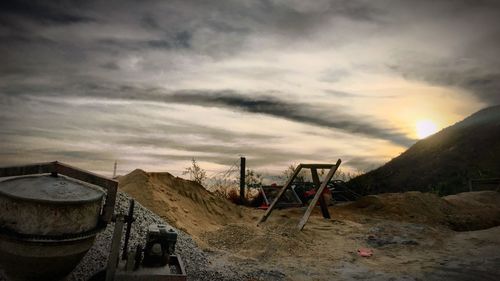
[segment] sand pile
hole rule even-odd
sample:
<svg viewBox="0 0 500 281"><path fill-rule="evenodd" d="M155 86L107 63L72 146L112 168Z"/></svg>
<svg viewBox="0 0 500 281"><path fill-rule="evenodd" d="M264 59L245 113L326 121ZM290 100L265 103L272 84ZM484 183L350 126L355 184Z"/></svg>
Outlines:
<svg viewBox="0 0 500 281"><path fill-rule="evenodd" d="M186 180L172 175L168 173L149 173L138 169L125 176L119 177L119 189L129 194L144 206L153 211L172 225L196 237L197 237L203 232L216 229L222 225L237 221L242 216L242 212L239 207L224 199L218 197L208 191L202 186L192 181Z"/></svg>
<svg viewBox="0 0 500 281"><path fill-rule="evenodd" d="M203 233L202 238L209 247L214 247L220 250L229 251L243 257L265 261L283 257L287 257L296 256L308 250L307 248L312 244L312 237L303 232L298 231L294 220L287 219L287 222L278 224L274 223L267 223L258 227L254 224L244 223L238 223L226 225L217 231Z"/></svg>
<svg viewBox="0 0 500 281"><path fill-rule="evenodd" d="M301 232L295 228L306 209L302 208L275 210L266 222L256 227L257 219L264 214L262 210L238 207L226 200L215 196L196 183L178 178L166 173L149 173L137 170L120 179L120 189L130 194L142 204L159 215L168 222L190 234L207 257L207 267L213 272L220 272L224 277L235 273L234 280L388 280L426 280L427 271L434 273L437 265L447 272L456 270L444 262L455 259L465 270L475 270L476 258L483 259L485 253L496 252L499 228L484 230L485 238L478 234L477 239L469 239L465 232L455 232L450 229L466 230L490 227L496 224L500 207L500 194L484 192L461 194L441 198L433 194L414 192L387 194L365 197L356 202L329 207L332 219L324 220L318 207L314 210L306 226ZM357 250L364 247L372 248L375 254L369 258L358 257ZM497 261L493 259L486 262L485 272L496 272ZM481 248L477 255L472 255L466 249ZM440 280L457 280L445 277Z"/></svg>
<svg viewBox="0 0 500 281"><path fill-rule="evenodd" d="M467 192L444 197L442 198L458 210L457 214L452 214L450 220L453 229L463 231L482 229L500 225L500 193L495 191L481 191L477 192Z"/></svg>
<svg viewBox="0 0 500 281"><path fill-rule="evenodd" d="M338 210L344 214L350 212L359 213L373 217L385 219L420 223L446 225L452 229L461 231L482 229L500 225L500 193L493 191L483 191L479 192L471 192L448 196L442 198L432 193L411 192L399 193L391 193L367 196L362 198L355 202L338 208Z"/></svg>
<svg viewBox="0 0 500 281"><path fill-rule="evenodd" d="M401 221L410 221L431 224L441 224L446 222L447 215L453 213L454 208L451 204L434 194L417 192L408 192L404 193L391 193L366 196L351 204L345 207L349 210L356 211L368 214L376 217L385 218L390 218Z"/></svg>

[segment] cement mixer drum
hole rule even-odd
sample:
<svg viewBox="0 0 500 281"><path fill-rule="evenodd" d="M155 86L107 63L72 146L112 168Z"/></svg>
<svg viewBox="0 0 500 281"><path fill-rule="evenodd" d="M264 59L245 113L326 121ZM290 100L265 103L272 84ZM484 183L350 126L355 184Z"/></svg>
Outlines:
<svg viewBox="0 0 500 281"><path fill-rule="evenodd" d="M99 216L103 198L105 193L101 188L63 176L54 177L49 175L42 176L30 176L18 177L0 182L0 225L4 228L23 234L42 235L59 235L79 233L91 230L97 226Z"/></svg>
<svg viewBox="0 0 500 281"><path fill-rule="evenodd" d="M116 182L89 173L57 162L38 164L24 167L0 168L0 177L16 175L0 181L0 266L10 280L26 281L31 280L61 280L70 273L93 244L96 234L104 228L110 217L109 211L110 205L114 205L116 193ZM34 172L28 167L38 167L35 175L26 175Z"/></svg>

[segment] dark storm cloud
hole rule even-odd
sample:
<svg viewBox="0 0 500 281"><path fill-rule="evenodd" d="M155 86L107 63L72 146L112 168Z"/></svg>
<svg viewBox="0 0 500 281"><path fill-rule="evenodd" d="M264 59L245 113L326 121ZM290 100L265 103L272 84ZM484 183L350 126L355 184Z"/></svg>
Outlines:
<svg viewBox="0 0 500 281"><path fill-rule="evenodd" d="M500 104L500 58L497 53L500 48L500 1L493 0L475 1L459 1L443 0L441 1L416 1L411 5L395 8L396 12L405 12L410 17L424 25L428 24L426 32L430 34L437 33L436 42L431 41L427 42L430 49L436 52L409 48L405 51L399 50L394 52L392 62L387 63L390 69L400 74L409 80L423 81L434 85L459 88L466 90L488 105ZM412 23L417 26L417 22L409 21L402 21L402 28ZM432 17L440 17L439 25L433 22ZM430 21L422 21L425 12ZM414 16L407 11L413 9ZM438 46L443 45L439 48L433 49L434 45ZM414 18L419 15L423 17Z"/></svg>
<svg viewBox="0 0 500 281"><path fill-rule="evenodd" d="M83 24L94 22L104 25L142 28L146 31L158 32L157 36L148 40L121 39L111 34L94 42L81 42L93 53L99 44L111 45L118 50L132 49L137 51L148 47L166 49L175 47L184 48L192 48L196 51L219 57L237 53L244 48L243 43L245 39L257 34L278 36L283 40L295 40L297 36L306 36L322 25L333 15L361 21L375 21L383 10L371 5L354 1L319 1L315 3L305 3L301 1L273 1L263 0L245 3L230 1L150 1L143 3L132 1L123 1L118 5L112 2L42 1L2 1L0 14L3 16L0 22L15 26L15 36L19 37L36 36L41 27L25 23L50 23L62 25ZM79 46L78 42L72 42L65 48L74 48ZM193 40L199 38L195 45ZM77 40L81 41L81 36Z"/></svg>
<svg viewBox="0 0 500 281"><path fill-rule="evenodd" d="M481 100L491 105L500 104L500 64L489 69L486 65L478 66L470 66L466 62L454 61L443 61L424 64L421 62L416 62L413 64L403 64L390 66L391 69L402 74L406 78L412 80L421 80L436 85L456 87L468 90Z"/></svg>
<svg viewBox="0 0 500 281"><path fill-rule="evenodd" d="M184 48L189 48L190 46L191 34L186 31L181 31L183 32L178 32L173 35L173 38L161 39L142 40L118 39L104 39L97 41L98 44L119 49L126 49L136 51L143 51L149 49L161 49Z"/></svg>
<svg viewBox="0 0 500 281"><path fill-rule="evenodd" d="M93 19L87 16L80 14L77 10L73 10L76 3L72 1L60 1L56 2L39 0L33 1L18 0L14 1L7 0L5 1L0 1L0 16L4 17L9 16L21 17L22 19L44 24L62 24L60 25L94 21Z"/></svg>
<svg viewBox="0 0 500 281"><path fill-rule="evenodd" d="M279 99L271 96L246 96L238 94L233 91L227 91L207 93L192 91L183 91L181 92L160 97L167 102L171 102L228 108L232 110L240 110L253 113L264 114L297 122L309 124L316 126L342 130L350 133L359 134L380 139L385 139L400 145L406 146L411 145L414 141L396 129L384 127L369 121L370 117L358 116L352 116L344 112L337 108L328 109L321 106L310 104L296 103Z"/></svg>
<svg viewBox="0 0 500 281"><path fill-rule="evenodd" d="M322 1L307 3L300 1L266 1L249 2L245 5L231 1L219 1L211 3L200 1L174 1L168 5L153 1L150 9L131 1L129 10L106 3L85 5L84 12L79 13L68 1L58 5L48 2L4 2L2 11L4 15L17 16L27 20L56 22L62 25L89 22L90 18L85 14L98 14L108 22L129 26L134 25L149 30L155 30L161 33L147 39L131 38L102 38L85 42L87 49L79 49L78 42L67 44L42 37L38 45L46 45L32 51L39 54L37 64L24 64L23 53L2 58L6 63L0 69L2 73L28 74L30 70L38 76L44 68L43 76L59 75L64 72L63 76L73 75L67 62L75 59L82 63L78 67L87 73L94 69L93 60L100 61L95 65L103 70L120 70L120 66L100 46L117 51L116 55L130 51L139 53L148 49L167 50L174 48L184 48L227 55L229 49L240 48L244 38L258 32L275 34L293 39L322 27L327 21L336 16L356 21L384 25L392 21L390 15L408 7L391 1L384 1L378 4L366 1ZM389 140L397 144L410 145L413 141L397 130L367 121L365 117L360 117L321 108L317 109L314 104L302 105L268 96L247 97L231 91L199 93L187 91L170 94L155 94L147 93L133 94L124 87L119 96L112 87L109 92L89 87L84 91L102 98L140 99L173 103L206 105L269 115L290 120ZM498 102L499 73L494 71L495 63L488 71L472 69L460 69L451 64L446 67L413 63L401 59L390 67L410 79L421 79L429 82L462 87L472 91L480 98L490 103ZM461 13L473 4L466 2L439 1L439 5L453 11ZM41 90L12 84L6 92L36 93ZM49 87L73 96L71 83L56 86L58 78ZM214 34L201 42L195 40L199 32L205 29L213 30ZM492 1L482 1L474 9L491 9L495 6ZM433 7L423 0L423 4L415 4L417 14ZM329 93L337 96L366 98L362 95L334 91ZM350 75L349 69L341 73L332 72L335 80ZM11 34L3 44L8 44L20 39ZM116 8L117 12L106 18L104 13ZM200 49L200 44L207 44L210 48ZM483 43L496 45L498 40ZM175 11L182 11L181 16L176 15ZM216 44L210 45L211 37ZM59 52L49 52L57 48Z"/></svg>
<svg viewBox="0 0 500 281"><path fill-rule="evenodd" d="M274 96L257 93L246 95L233 90L212 91L208 90L187 90L168 92L160 89L150 88L143 89L130 86L120 86L116 88L112 86L104 86L93 83L89 83L70 88L70 93L65 93L64 96L75 96L129 100L145 101L215 107L223 108L234 111L241 111L258 114L263 114L296 122L333 129L339 129L349 133L357 134L374 138L387 140L396 144L409 147L415 141L396 129L380 125L381 122L374 122L372 117L351 115L337 108L328 108L319 105L303 103L298 103L281 99ZM19 90L19 86L10 89L0 87L3 93L14 95L33 92L30 90ZM38 91L50 96L57 95L58 90L43 89L35 87Z"/></svg>
<svg viewBox="0 0 500 281"><path fill-rule="evenodd" d="M237 155L246 155L251 157L253 165L273 164L285 162L291 159L305 159L319 156L308 153L286 151L259 145L234 145L235 143L231 145L211 144L192 144L170 140L160 137L130 137L126 139L117 140L117 144L121 144L130 145L136 147L151 147L157 149L164 147L191 152L193 156L179 155L174 159L181 160L186 160L195 157L200 160L205 161L212 161L217 164L228 165L234 162ZM257 161L261 158L266 161ZM266 140L271 141L272 137ZM161 155L160 152L155 154Z"/></svg>
<svg viewBox="0 0 500 281"><path fill-rule="evenodd" d="M248 132L236 132L225 129L199 125L186 121L166 118L151 118L151 113L136 111L132 108L118 104L107 104L102 101L77 105L55 97L47 98L18 96L10 98L10 103L25 114L21 115L6 111L0 111L0 139L1 165L12 163L21 164L35 161L49 161L60 159L95 169L109 169L116 158L120 162L132 162L136 159L145 159L151 165L153 160L162 163L170 161L186 161L194 157L198 160L230 166L242 154L248 156L254 166L266 164L282 164L294 158L311 159L319 156L313 153L304 153L277 149L269 147L268 143L278 141L280 137ZM167 110L166 106L156 106L152 104L146 107ZM1 108L8 103L2 102Z"/></svg>

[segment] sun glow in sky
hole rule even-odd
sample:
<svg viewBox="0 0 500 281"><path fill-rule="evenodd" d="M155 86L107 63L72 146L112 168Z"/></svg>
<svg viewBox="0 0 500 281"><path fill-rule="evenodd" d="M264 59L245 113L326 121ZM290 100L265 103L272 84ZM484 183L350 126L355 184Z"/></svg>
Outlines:
<svg viewBox="0 0 500 281"><path fill-rule="evenodd" d="M437 126L433 121L429 120L421 120L416 123L416 127L417 135L419 139L423 139L437 132L438 131L438 127Z"/></svg>

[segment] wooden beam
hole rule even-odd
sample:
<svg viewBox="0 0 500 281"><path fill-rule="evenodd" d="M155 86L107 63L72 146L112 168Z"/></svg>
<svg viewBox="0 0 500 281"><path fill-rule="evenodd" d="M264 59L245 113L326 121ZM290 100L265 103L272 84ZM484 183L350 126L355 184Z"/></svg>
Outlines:
<svg viewBox="0 0 500 281"><path fill-rule="evenodd" d="M115 274L119 261L120 246L121 242L122 235L124 223L124 216L119 214L116 218L115 225L111 242L110 252L107 264L105 281L115 281Z"/></svg>
<svg viewBox="0 0 500 281"><path fill-rule="evenodd" d="M315 206L319 199L322 195L324 189L333 176L337 170L341 163L341 159L338 159L337 163L332 167L322 183L316 192L315 196L314 197L310 203L304 215L298 225L298 229L301 231L307 222Z"/></svg>
<svg viewBox="0 0 500 281"><path fill-rule="evenodd" d="M39 163L21 166L17 166L5 167L0 168L0 177L9 177L27 175L39 174L43 174L55 172L55 162L48 162L46 163Z"/></svg>
<svg viewBox="0 0 500 281"><path fill-rule="evenodd" d="M244 157L240 157L240 195L239 193L240 200L240 204L244 205L245 203L245 180L246 174L245 176L246 170L246 158Z"/></svg>
<svg viewBox="0 0 500 281"><path fill-rule="evenodd" d="M303 169L313 169L311 168L320 169L330 169L336 165L334 164L301 164Z"/></svg>
<svg viewBox="0 0 500 281"><path fill-rule="evenodd" d="M286 183L279 192L277 196L266 211L266 213L262 216L257 225L258 225L263 222L265 222L275 207L280 198L282 197L287 189L290 188L293 181L297 176L301 170L302 168L302 164L299 164L295 169L293 174L292 175L288 180Z"/></svg>
<svg viewBox="0 0 500 281"><path fill-rule="evenodd" d="M324 194L321 194L321 195L319 198L320 205L323 217L326 219L330 219L331 217L329 213L327 204L324 197ZM312 178L317 190L318 190L321 185L321 183L316 168L311 168L311 172Z"/></svg>

